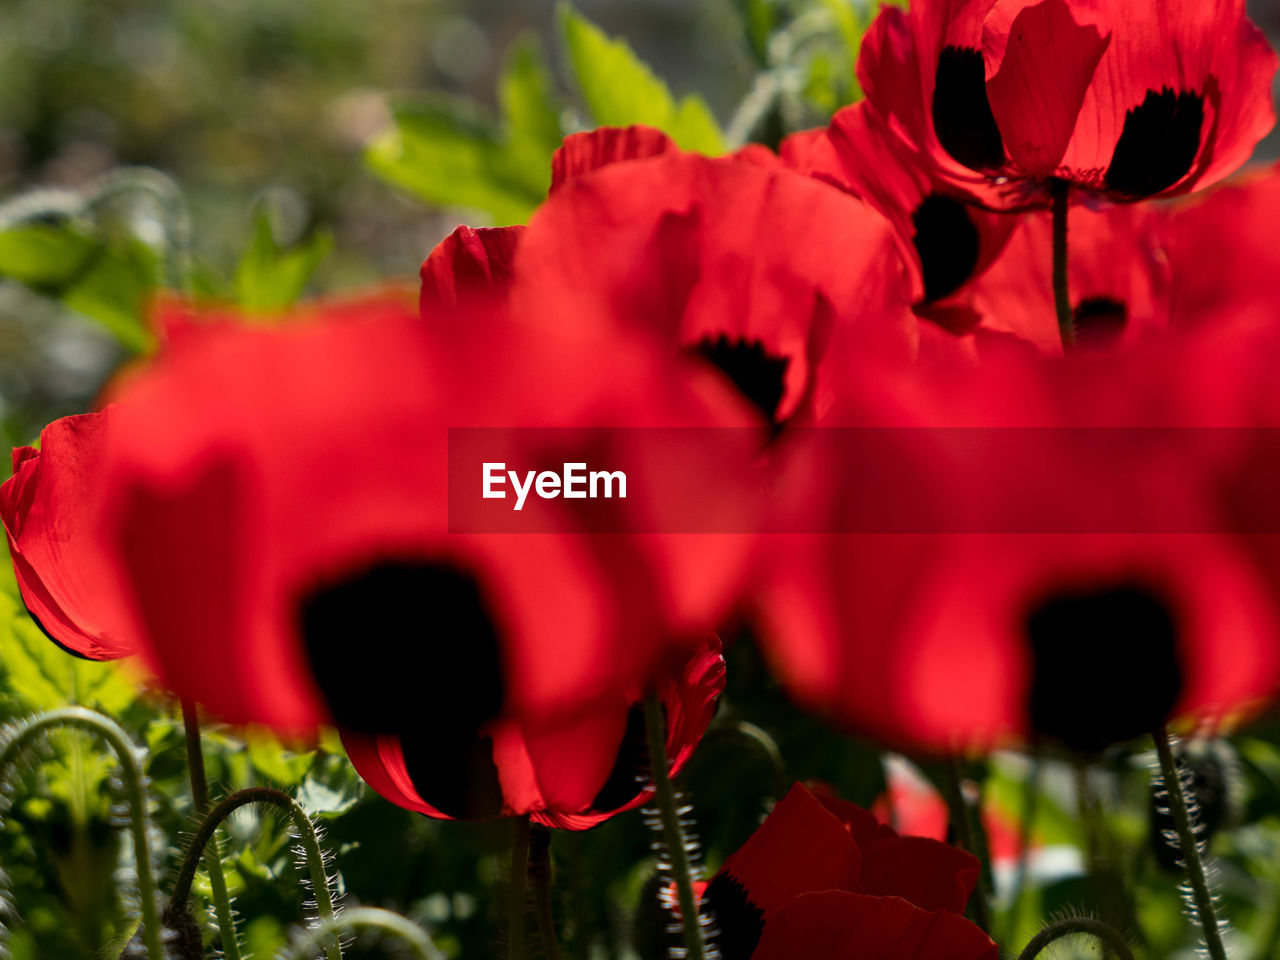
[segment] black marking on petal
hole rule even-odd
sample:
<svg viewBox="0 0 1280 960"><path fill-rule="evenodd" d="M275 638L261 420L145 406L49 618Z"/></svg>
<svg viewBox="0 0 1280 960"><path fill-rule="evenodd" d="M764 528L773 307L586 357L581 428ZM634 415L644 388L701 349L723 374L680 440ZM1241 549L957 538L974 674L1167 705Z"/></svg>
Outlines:
<svg viewBox="0 0 1280 960"><path fill-rule="evenodd" d="M410 730L432 730L441 738L473 738L482 725L498 714L504 699L499 635L477 580L448 564L418 561L382 562L314 591L304 598L300 608L300 634L315 680L338 725L357 732L398 734Z"/></svg>
<svg viewBox="0 0 1280 960"><path fill-rule="evenodd" d="M630 709L626 725L613 768L591 805L592 809L601 812L609 812L620 809L635 800L644 790L642 778L646 779L650 768L644 710L643 704L637 704ZM663 711L665 719L666 713L664 705Z"/></svg>
<svg viewBox="0 0 1280 960"><path fill-rule="evenodd" d="M720 369L752 404L758 408L770 423L776 423L778 411L785 393L785 378L791 358L770 356L760 341L732 340L724 333L716 337L707 337L693 347L693 351Z"/></svg>
<svg viewBox="0 0 1280 960"><path fill-rule="evenodd" d="M948 46L942 50L938 62L932 108L934 130L942 146L958 162L975 171L998 170L1006 162L1002 136L993 114L986 88L985 66L982 53L977 49Z"/></svg>
<svg viewBox="0 0 1280 960"><path fill-rule="evenodd" d="M1179 658L1177 622L1169 607L1156 595L1142 586L1124 585L1095 590L1063 591L1050 596L1031 610L1025 622L1033 662L1028 706L1032 729L1078 751L1093 751L1149 733L1166 723L1182 691L1182 674Z"/></svg>
<svg viewBox="0 0 1280 960"><path fill-rule="evenodd" d="M458 819L479 820L496 818L502 814L504 805L502 788L493 756L493 742L489 737L469 738L423 727L400 737L406 769L416 791L422 800L446 815Z"/></svg>
<svg viewBox="0 0 1280 960"><path fill-rule="evenodd" d="M715 920L719 932L718 943L722 960L750 960L763 934L765 923L764 910L752 902L744 884L737 878L722 870L706 887L703 898Z"/></svg>
<svg viewBox="0 0 1280 960"><path fill-rule="evenodd" d="M966 205L952 197L937 193L927 196L912 214L912 221L915 231L913 242L922 262L926 302L936 302L959 290L973 275L978 263L980 251L980 235Z"/></svg>
<svg viewBox="0 0 1280 960"><path fill-rule="evenodd" d="M1128 309L1126 303L1106 297L1097 297L1084 299L1074 308L1074 327L1077 344L1084 347L1108 348L1117 344L1123 336L1128 322Z"/></svg>
<svg viewBox="0 0 1280 960"><path fill-rule="evenodd" d="M1189 173L1199 152L1204 121L1204 96L1192 91L1177 92L1165 87L1160 91L1149 90L1142 104L1128 111L1123 128L1104 178L1105 189L1127 198L1138 199L1154 195L1174 185Z"/></svg>

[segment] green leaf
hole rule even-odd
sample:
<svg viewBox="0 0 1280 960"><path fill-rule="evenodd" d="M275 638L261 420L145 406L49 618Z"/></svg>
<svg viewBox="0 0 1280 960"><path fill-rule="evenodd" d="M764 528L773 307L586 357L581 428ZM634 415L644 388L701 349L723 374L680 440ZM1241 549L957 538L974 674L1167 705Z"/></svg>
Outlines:
<svg viewBox="0 0 1280 960"><path fill-rule="evenodd" d="M684 149L712 155L722 154L726 149L723 133L705 102L699 96L689 96L677 102L666 84L636 56L624 40L611 38L565 2L558 8L561 26L575 78L595 123L607 126L648 125L665 131Z"/></svg>
<svg viewBox="0 0 1280 960"><path fill-rule="evenodd" d="M277 244L267 210L260 210L254 220L250 244L235 271L234 286L238 304L248 310L259 312L279 312L287 309L297 302L317 268L333 249L334 241L330 231L318 231L299 245L286 249Z"/></svg>
<svg viewBox="0 0 1280 960"><path fill-rule="evenodd" d="M57 646L43 633L26 611L19 594L6 556L3 563L4 571L0 576L0 661L5 675L4 694L10 714L55 709L73 702L100 709L117 716L136 700L137 688L126 667L114 662L93 662L74 657Z"/></svg>
<svg viewBox="0 0 1280 960"><path fill-rule="evenodd" d="M102 324L124 347L135 352L147 352L155 342L145 317L146 304L159 283L156 256L144 243L130 239L107 240L84 232L73 225L29 224L0 232L0 277L15 280L42 294L62 301L69 307Z"/></svg>
<svg viewBox="0 0 1280 960"><path fill-rule="evenodd" d="M545 198L550 186L551 157L561 142L560 112L541 50L535 39L523 38L512 48L499 81L500 121L469 102L441 96L426 95L393 104L394 126L368 146L366 162L374 173L423 200L438 206L466 208L488 214L495 224L523 223Z"/></svg>

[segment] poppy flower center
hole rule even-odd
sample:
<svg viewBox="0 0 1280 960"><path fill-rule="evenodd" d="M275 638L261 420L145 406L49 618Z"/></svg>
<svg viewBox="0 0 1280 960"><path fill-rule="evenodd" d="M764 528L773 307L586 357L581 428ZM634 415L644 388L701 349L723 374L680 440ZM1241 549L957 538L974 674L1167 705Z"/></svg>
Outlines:
<svg viewBox="0 0 1280 960"><path fill-rule="evenodd" d="M706 887L703 898L715 919L716 927L719 932L717 942L722 960L750 960L762 936L765 924L763 909L750 900L747 889L741 881L729 873L721 872Z"/></svg>
<svg viewBox="0 0 1280 960"><path fill-rule="evenodd" d="M915 231L913 242L922 262L926 302L935 302L955 292L971 278L977 266L979 257L979 232L963 203L951 197L937 193L927 196L913 213L912 220Z"/></svg>
<svg viewBox="0 0 1280 960"><path fill-rule="evenodd" d="M1076 751L1093 751L1151 732L1165 723L1178 700L1182 687L1177 624L1173 614L1160 598L1142 586L1122 585L1110 588L1061 592L1051 596L1031 609L1025 625L1031 652L1032 670L1028 708L1033 730Z"/></svg>
<svg viewBox="0 0 1280 960"><path fill-rule="evenodd" d="M785 377L791 359L770 355L760 341L748 341L742 338L731 340L725 333L715 337L708 336L693 347L692 351L720 369L746 398L761 412L770 423L776 423L778 411L785 393Z"/></svg>
<svg viewBox="0 0 1280 960"><path fill-rule="evenodd" d="M1077 343L1082 346L1097 348L1108 348L1116 345L1123 336L1128 320L1128 307L1123 302L1105 297L1083 299L1074 309L1074 324Z"/></svg>
<svg viewBox="0 0 1280 960"><path fill-rule="evenodd" d="M934 129L940 144L958 162L975 171L998 170L1005 162L1003 138L995 119L987 93L985 67L982 52L976 49L948 46L941 53L938 61L932 107Z"/></svg>
<svg viewBox="0 0 1280 960"><path fill-rule="evenodd" d="M453 739L468 740L503 707L504 692L498 631L488 612L490 608L475 578L447 563L415 561L382 562L315 589L302 600L299 613L300 633L315 681L338 725L365 734L402 734L422 730L443 743Z"/></svg>
<svg viewBox="0 0 1280 960"><path fill-rule="evenodd" d="M1127 112L1123 128L1104 179L1105 189L1129 198L1138 199L1156 194L1174 185L1189 173L1199 151L1204 120L1204 97L1201 93L1164 88L1160 91L1149 90L1142 104Z"/></svg>

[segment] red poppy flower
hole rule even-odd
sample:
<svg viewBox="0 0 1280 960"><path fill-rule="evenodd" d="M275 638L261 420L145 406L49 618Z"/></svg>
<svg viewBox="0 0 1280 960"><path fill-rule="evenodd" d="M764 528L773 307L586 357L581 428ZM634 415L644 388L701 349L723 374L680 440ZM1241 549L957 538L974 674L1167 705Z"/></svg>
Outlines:
<svg viewBox="0 0 1280 960"><path fill-rule="evenodd" d="M892 742L941 750L982 749L1041 738L1086 751L1140 736L1175 718L1218 725L1258 710L1280 689L1280 631L1266 582L1222 511L1221 483L1245 454L1249 431L1172 431L1148 428L1238 426L1241 369L1221 363L1202 345L1163 340L1147 349L1077 356L1068 362L1006 357L977 366L957 364L880 379L865 371L849 380L849 425L900 428L886 433L905 455L879 471L835 441L817 444L817 462L795 453L796 474L822 518L805 529L833 532L777 537L766 552L773 563L761 589L765 640L783 677L800 700L836 720ZM873 517L881 526L866 531L867 503L887 504L896 514Z"/></svg>
<svg viewBox="0 0 1280 960"><path fill-rule="evenodd" d="M977 321L977 317L957 295L976 277L980 276L998 258L1017 222L1017 218L985 211L968 201L964 193L942 179L919 153L894 134L870 104L864 101L842 109L833 120L828 133L839 166L838 181L871 204L894 225L909 262L921 273L923 292L918 311L948 327L963 329ZM806 152L812 164L813 148Z"/></svg>
<svg viewBox="0 0 1280 960"><path fill-rule="evenodd" d="M547 531L523 535L450 531L450 427L557 427L552 440L513 432L512 465L584 460L627 471L638 490L664 465L642 463L611 428L715 425L715 407L679 386L664 360L628 342L591 346L491 324L428 324L386 299L326 307L278 327L255 328L230 319L206 325L200 337L182 338L120 391L120 427L106 466L109 540L117 549L120 584L136 612L147 655L166 684L231 722L258 722L298 732L325 721L368 735L421 729L467 737L498 715L559 720L643 683L671 656L688 650L733 601L746 539L600 532L599 518L561 499L549 504ZM711 456L697 466L720 498L732 488ZM637 529L624 515L646 505L638 496L604 505L619 512L618 531Z"/></svg>
<svg viewBox="0 0 1280 960"><path fill-rule="evenodd" d="M566 172L546 204L535 214L517 252L512 308L519 319L575 337L608 337L617 331L636 332L685 358L689 369L711 370L743 403L744 412L773 425L815 418L830 397L844 357L862 352L910 357L917 337L908 280L888 223L866 204L812 178L739 158L713 159L673 151L658 135L603 130L570 141L556 167Z"/></svg>
<svg viewBox="0 0 1280 960"><path fill-rule="evenodd" d="M1270 83L1278 63L1264 36L1246 17L1244 0L1134 4L1121 0L1086 3L1075 0L916 0L909 12L885 7L864 41L857 72L869 100L907 140L923 149L949 177L971 185L991 201L1006 206L1036 202L1044 185L1054 178L1122 202L1182 193L1214 183L1240 166L1274 123Z"/></svg>
<svg viewBox="0 0 1280 960"><path fill-rule="evenodd" d="M115 409L109 407L105 411L61 419L46 427L41 436L41 450L26 446L13 450L13 475L0 486L0 516L6 529L15 575L25 605L34 619L51 639L69 652L94 660L107 660L132 655L135 645L128 618L102 569L107 562L94 525L95 511L101 507L100 456Z"/></svg>
<svg viewBox="0 0 1280 960"><path fill-rule="evenodd" d="M1164 211L1150 206L1103 204L1093 209L1081 205L1073 211L1068 256L1068 282L1078 348L1105 349L1132 345L1167 332L1173 324L1173 284L1177 270L1160 245L1166 218ZM1047 353L1063 353L1055 312L1050 259L1052 224L1049 213L1037 212L1018 218L1018 227L1004 252L971 289L971 302L985 332L1008 334L1029 342Z"/></svg>
<svg viewBox="0 0 1280 960"><path fill-rule="evenodd" d="M642 691L636 691L552 726L500 719L483 728L475 739L441 742L437 731L424 725L397 735L369 735L343 732L343 742L357 771L383 797L400 806L434 817L448 819L489 819L499 816L528 815L536 822L555 828L578 830L590 828L619 813L642 805L653 793L642 786L649 770ZM725 672L718 639L712 637L687 663L659 681L658 690L666 715L667 749L673 774L682 769L702 737L724 688Z"/></svg>
<svg viewBox="0 0 1280 960"><path fill-rule="evenodd" d="M829 797L818 797L798 783L776 806L764 823L707 884L702 899L715 917L720 953L726 960L781 960L797 956L846 957L852 960L995 960L999 953L994 942L961 915L979 877L980 865L974 856L934 840L901 836L853 804Z"/></svg>

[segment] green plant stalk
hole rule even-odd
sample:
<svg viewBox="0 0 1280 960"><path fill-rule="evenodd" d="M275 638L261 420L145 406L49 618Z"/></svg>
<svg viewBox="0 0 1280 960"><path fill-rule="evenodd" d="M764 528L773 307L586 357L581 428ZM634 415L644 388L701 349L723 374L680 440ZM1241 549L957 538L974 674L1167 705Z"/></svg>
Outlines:
<svg viewBox="0 0 1280 960"><path fill-rule="evenodd" d="M147 838L149 819L143 771L134 747L125 731L113 720L97 712L81 707L69 707L47 712L13 725L0 750L0 782L4 778L20 753L31 741L46 731L57 728L79 728L101 737L116 755L120 763L124 788L130 813L130 826L134 843L141 914L143 943L150 960L164 960L158 907Z"/></svg>
<svg viewBox="0 0 1280 960"><path fill-rule="evenodd" d="M526 952L525 943L526 917L526 883L528 875L530 830L530 822L528 816L513 818L513 837L509 870L508 901L508 927L507 960L524 960Z"/></svg>
<svg viewBox="0 0 1280 960"><path fill-rule="evenodd" d="M280 955L280 960L310 960L325 941L339 939L342 932L373 929L392 935L405 943L419 960L446 960L445 956L420 927L401 915L379 908L360 907L344 911L341 917L322 919L302 937Z"/></svg>
<svg viewBox="0 0 1280 960"><path fill-rule="evenodd" d="M554 919L552 903L552 878L550 853L551 833L545 826L533 825L530 829L529 858L529 878L533 887L536 920L544 955L549 960L560 960L561 954Z"/></svg>
<svg viewBox="0 0 1280 960"><path fill-rule="evenodd" d="M1114 928L1099 920L1087 917L1071 917L1052 923L1035 936L1019 956L1017 960L1034 960L1048 946L1057 940L1070 935L1083 934L1093 936L1115 953L1119 960L1134 960L1132 951L1121 935Z"/></svg>
<svg viewBox="0 0 1280 960"><path fill-rule="evenodd" d="M706 946L700 919L699 903L693 889L693 879L674 789L670 779L666 745L665 721L660 701L655 691L646 696L644 707L649 756L656 801L662 825L672 876L675 882L681 914L681 925L687 960L706 960Z"/></svg>
<svg viewBox="0 0 1280 960"><path fill-rule="evenodd" d="M1194 899L1198 920L1202 930L1207 953L1212 960L1227 960L1215 909L1197 839L1184 792L1180 772L1174 757L1167 728L1161 726L1153 735L1165 790L1178 837L1180 850Z"/></svg>
<svg viewBox="0 0 1280 960"><path fill-rule="evenodd" d="M953 755L946 762L947 803L960 847L977 857L982 867L979 880L971 900L975 922L985 932L990 932L992 925L992 918L988 899L986 878L990 876L988 855L984 845L979 843L970 816L970 808L963 795L960 761Z"/></svg>
<svg viewBox="0 0 1280 960"><path fill-rule="evenodd" d="M1021 917L1021 909L1030 869L1031 847L1034 835L1034 825L1038 812L1040 785L1043 773L1043 758L1038 749L1031 757L1031 765L1024 783L1018 837L1018 860L1006 925L1008 940L1017 935Z"/></svg>
<svg viewBox="0 0 1280 960"><path fill-rule="evenodd" d="M216 830L234 811L249 804L262 803L275 806L289 815L297 830L307 864L317 904L318 928L334 922L335 917L322 850L311 819L293 797L275 788L255 787L235 792L214 806L201 822L184 856L175 881L172 896L175 903L188 899L197 869ZM341 942L336 934L327 939L325 947L328 960L342 960Z"/></svg>
<svg viewBox="0 0 1280 960"><path fill-rule="evenodd" d="M218 838L214 835L208 839L204 861L208 873L218 926L221 933L221 944L225 960L241 960L241 956L232 909L222 868ZM197 709L195 703L184 698L181 703L189 772L194 808L198 817L203 817L207 812L209 797Z"/></svg>
<svg viewBox="0 0 1280 960"><path fill-rule="evenodd" d="M1075 326L1070 297L1068 277L1068 220L1070 185L1067 181L1054 178L1050 183L1052 202L1052 279L1057 323L1064 351L1070 351L1076 344Z"/></svg>

